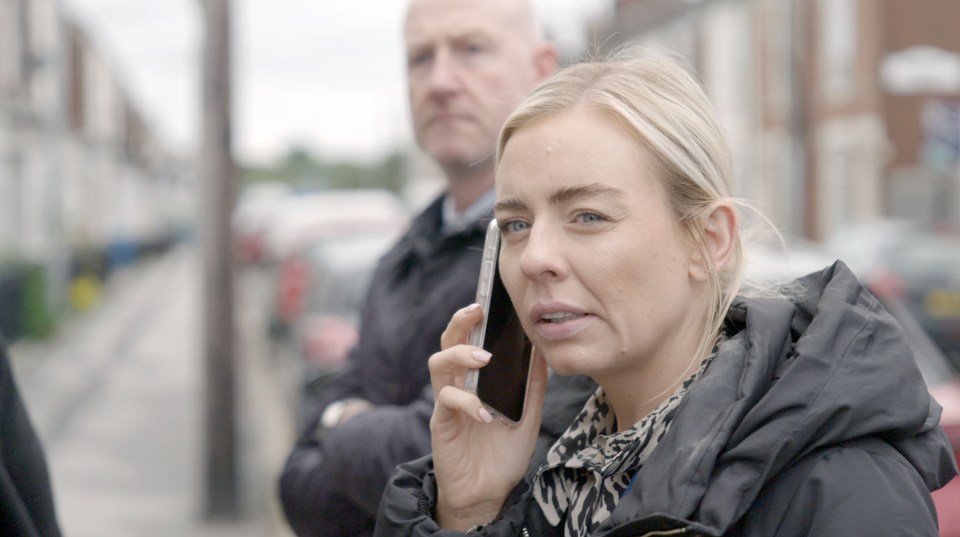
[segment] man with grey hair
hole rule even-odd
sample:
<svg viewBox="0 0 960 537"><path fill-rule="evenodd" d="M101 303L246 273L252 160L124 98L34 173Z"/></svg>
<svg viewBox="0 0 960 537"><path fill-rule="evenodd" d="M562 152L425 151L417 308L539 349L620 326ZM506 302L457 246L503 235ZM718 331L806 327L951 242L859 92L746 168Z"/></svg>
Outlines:
<svg viewBox="0 0 960 537"><path fill-rule="evenodd" d="M318 414L309 421L286 463L280 482L280 497L287 520L298 536L359 536L372 534L377 505L395 465L430 453L429 421L433 405L426 360L439 349L440 336L454 311L474 301L485 228L492 214L494 177L493 158L496 139L503 122L523 97L556 69L556 49L543 37L529 0L411 0L404 25L410 107L417 144L443 169L448 189L415 219L409 230L382 259L374 275L362 316L360 337L344 368L324 391Z"/></svg>

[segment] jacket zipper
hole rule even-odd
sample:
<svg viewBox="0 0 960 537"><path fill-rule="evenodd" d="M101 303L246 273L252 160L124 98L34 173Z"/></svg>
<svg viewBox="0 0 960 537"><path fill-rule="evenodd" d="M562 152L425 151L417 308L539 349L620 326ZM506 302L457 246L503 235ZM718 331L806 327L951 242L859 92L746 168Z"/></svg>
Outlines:
<svg viewBox="0 0 960 537"><path fill-rule="evenodd" d="M661 530L648 532L638 536L639 537L666 537L671 536L686 535L688 532L688 528L675 528L677 529Z"/></svg>
<svg viewBox="0 0 960 537"><path fill-rule="evenodd" d="M648 532L639 537L666 537L671 536L682 535L687 533L687 528L678 528L678 529L658 531ZM529 530L525 527L523 527L521 533L521 537L530 537Z"/></svg>

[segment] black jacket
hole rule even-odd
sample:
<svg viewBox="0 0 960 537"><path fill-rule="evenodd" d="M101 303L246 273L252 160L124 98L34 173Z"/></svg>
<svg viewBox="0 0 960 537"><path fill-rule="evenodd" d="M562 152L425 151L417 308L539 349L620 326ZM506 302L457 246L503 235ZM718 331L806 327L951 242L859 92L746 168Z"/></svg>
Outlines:
<svg viewBox="0 0 960 537"><path fill-rule="evenodd" d="M379 498L396 464L423 456L430 451L429 419L432 412L432 393L429 389L428 358L440 349L440 336L455 311L474 302L488 217L450 235L441 231L442 198L438 198L413 221L409 230L378 263L362 315L359 342L351 351L344 368L325 388L319 410L308 422L286 464L280 480L281 503L292 528L300 535L312 535L324 522L319 500L333 486L369 512L371 526ZM363 398L379 406L330 431L321 444L315 434L320 415L330 402L353 397Z"/></svg>
<svg viewBox="0 0 960 537"><path fill-rule="evenodd" d="M4 342L0 339L0 535L31 537L57 537L61 535L56 518L52 493L47 466L42 447L36 435L19 394L8 359Z"/></svg>
<svg viewBox="0 0 960 537"><path fill-rule="evenodd" d="M413 221L409 230L381 260L374 274L361 319L361 332L358 344L350 353L344 369L324 390L323 398L326 403L351 397L362 397L377 405L402 405L415 401L429 381L426 363L431 355L439 350L440 336L455 311L475 301L484 237L489 218L475 222L462 231L451 234L441 233L442 198L438 198Z"/></svg>
<svg viewBox="0 0 960 537"><path fill-rule="evenodd" d="M609 519L595 533L604 536L633 536L684 528L687 535L788 536L937 536L936 514L928 491L941 487L956 474L955 456L939 424L940 407L929 395L898 324L840 263L801 280L807 292L798 300L737 299L728 316L732 337L721 345L715 359L682 400L670 430L639 471L635 481ZM375 534L385 537L458 534L439 530L430 515L436 494L429 457L399 467L382 501ZM516 489L498 519L479 533L491 536L515 536L525 527L530 535L549 536L562 534L545 521L524 480Z"/></svg>

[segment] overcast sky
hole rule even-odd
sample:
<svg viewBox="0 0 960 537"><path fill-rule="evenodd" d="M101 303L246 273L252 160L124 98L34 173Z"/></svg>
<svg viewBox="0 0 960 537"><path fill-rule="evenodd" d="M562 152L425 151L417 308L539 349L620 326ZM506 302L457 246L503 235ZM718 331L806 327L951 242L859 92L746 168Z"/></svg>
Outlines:
<svg viewBox="0 0 960 537"><path fill-rule="evenodd" d="M270 161L292 144L300 144L329 158L357 159L378 158L395 146L410 143L400 31L406 0L234 0L235 30L235 148L243 161ZM200 0L62 0L69 16L82 23L104 55L120 70L122 82L163 140L179 151L190 151L199 138L199 100ZM563 49L576 51L586 44L585 21L608 14L612 0L535 0L549 32L557 37Z"/></svg>

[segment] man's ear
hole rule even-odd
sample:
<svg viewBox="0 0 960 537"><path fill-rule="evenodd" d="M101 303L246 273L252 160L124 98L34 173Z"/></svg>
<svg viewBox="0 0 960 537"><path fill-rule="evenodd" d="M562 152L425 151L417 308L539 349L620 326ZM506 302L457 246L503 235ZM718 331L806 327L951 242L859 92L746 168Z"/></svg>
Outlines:
<svg viewBox="0 0 960 537"><path fill-rule="evenodd" d="M558 70L558 55L556 46L553 42L545 41L538 45L533 58L535 70L539 81L543 81L553 75Z"/></svg>
<svg viewBox="0 0 960 537"><path fill-rule="evenodd" d="M702 230L703 252L709 259L704 260L698 256L690 265L690 274L693 279L699 281L707 281L709 272L713 270L721 271L733 255L739 231L739 218L737 212L729 201L722 200L714 203L706 212L702 218Z"/></svg>

